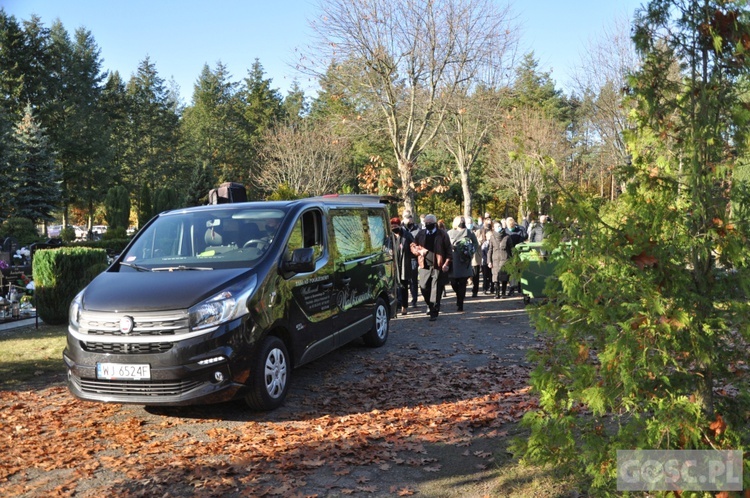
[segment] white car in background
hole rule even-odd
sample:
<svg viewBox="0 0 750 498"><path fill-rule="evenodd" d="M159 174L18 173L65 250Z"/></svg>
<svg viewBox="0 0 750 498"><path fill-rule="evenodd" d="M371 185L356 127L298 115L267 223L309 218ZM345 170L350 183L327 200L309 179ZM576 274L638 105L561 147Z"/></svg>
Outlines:
<svg viewBox="0 0 750 498"><path fill-rule="evenodd" d="M106 225L96 225L92 226L92 231L94 235L98 235L100 236L104 234L108 230L108 226Z"/></svg>
<svg viewBox="0 0 750 498"><path fill-rule="evenodd" d="M75 225L71 226L74 228L75 232L76 239L86 239L88 234L87 235L87 230L83 227Z"/></svg>
<svg viewBox="0 0 750 498"><path fill-rule="evenodd" d="M47 227L47 237L50 238L55 238L60 237L60 236L62 229L62 225L51 225Z"/></svg>

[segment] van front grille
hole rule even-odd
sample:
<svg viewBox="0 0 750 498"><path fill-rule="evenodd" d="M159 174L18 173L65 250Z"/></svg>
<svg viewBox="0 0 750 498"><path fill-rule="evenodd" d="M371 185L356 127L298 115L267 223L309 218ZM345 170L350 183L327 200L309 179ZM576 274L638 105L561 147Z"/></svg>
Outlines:
<svg viewBox="0 0 750 498"><path fill-rule="evenodd" d="M72 378L72 380L77 384L82 392L93 394L97 394L131 396L152 396L156 397L165 396L177 396L182 395L194 389L203 383L195 380L145 381L97 380Z"/></svg>
<svg viewBox="0 0 750 498"><path fill-rule="evenodd" d="M172 349L173 343L113 343L91 342L81 342L81 346L85 351L95 353L124 354L152 354L163 353Z"/></svg>
<svg viewBox="0 0 750 498"><path fill-rule="evenodd" d="M167 337L171 340L178 340L180 335L189 333L189 318L186 310L178 310L163 312L108 312L82 311L80 319L80 332L88 335L101 337L103 342L119 337ZM132 320L133 326L131 331L126 333L120 330L120 320L126 317Z"/></svg>

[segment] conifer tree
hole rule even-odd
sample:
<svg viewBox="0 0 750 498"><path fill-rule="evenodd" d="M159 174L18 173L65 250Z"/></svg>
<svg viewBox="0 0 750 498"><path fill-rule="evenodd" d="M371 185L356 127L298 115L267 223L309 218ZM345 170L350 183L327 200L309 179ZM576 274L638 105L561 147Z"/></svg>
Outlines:
<svg viewBox="0 0 750 498"><path fill-rule="evenodd" d="M6 111L0 106L0 192L11 192L14 187L13 182L13 176L11 170L11 156L13 151L12 140L12 124ZM11 206L11 195L2 195L0 198L0 222L8 218Z"/></svg>
<svg viewBox="0 0 750 498"><path fill-rule="evenodd" d="M257 198L260 193L252 191L254 183L250 180L259 174L259 151L264 133L283 117L282 97L277 90L271 87L272 80L264 77L264 68L256 58L246 77L239 93L243 128L243 139L248 154L242 169L233 171L216 171L220 181L237 181L251 186L251 191L247 194L252 198Z"/></svg>
<svg viewBox="0 0 750 498"><path fill-rule="evenodd" d="M193 206L206 205L208 202L208 195L210 190L216 187L218 183L212 167L208 162L196 166L192 172L189 186L186 194L185 203L186 206Z"/></svg>
<svg viewBox="0 0 750 498"><path fill-rule="evenodd" d="M558 262L559 289L550 289L552 300L532 312L536 326L548 340L531 379L540 399L540 408L524 417L532 436L519 446L527 459L561 465L587 477L598 494L614 493L618 449L743 449L750 439L746 417L750 406L746 394L748 376L736 374L745 365L750 334L750 251L746 242L750 236L750 185L733 177L734 166L747 147L749 125L738 83L750 74L745 44L750 38L750 18L742 0L653 0L639 13L634 30L634 40L644 63L631 80L631 95L635 102L633 130L626 136L633 163L619 171L627 185L621 196L606 205L568 191L565 206L554 218L576 220L558 231L550 242L572 241ZM739 395L729 385L741 386Z"/></svg>
<svg viewBox="0 0 750 498"><path fill-rule="evenodd" d="M105 200L106 220L110 229L120 228L121 227L127 229L129 225L130 209L130 200L128 192L126 188L122 186L117 186L109 189Z"/></svg>
<svg viewBox="0 0 750 498"><path fill-rule="evenodd" d="M23 118L17 125L14 132L14 147L11 157L11 176L12 188L6 191L11 199L11 216L28 219L34 222L43 222L53 220L52 212L58 207L59 190L53 154L49 146L49 141L33 117L31 106L27 105Z"/></svg>

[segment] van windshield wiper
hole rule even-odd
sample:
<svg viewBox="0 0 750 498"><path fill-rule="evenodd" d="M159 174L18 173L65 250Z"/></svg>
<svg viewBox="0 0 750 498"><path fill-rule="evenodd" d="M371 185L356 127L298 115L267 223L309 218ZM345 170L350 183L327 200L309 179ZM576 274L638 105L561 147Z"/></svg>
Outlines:
<svg viewBox="0 0 750 498"><path fill-rule="evenodd" d="M151 271L198 271L210 271L214 268L206 267L190 267L181 265L179 266L153 268Z"/></svg>
<svg viewBox="0 0 750 498"><path fill-rule="evenodd" d="M153 271L149 268L145 267L131 263L125 262L120 262L120 265L130 267L138 271L144 271L148 272Z"/></svg>

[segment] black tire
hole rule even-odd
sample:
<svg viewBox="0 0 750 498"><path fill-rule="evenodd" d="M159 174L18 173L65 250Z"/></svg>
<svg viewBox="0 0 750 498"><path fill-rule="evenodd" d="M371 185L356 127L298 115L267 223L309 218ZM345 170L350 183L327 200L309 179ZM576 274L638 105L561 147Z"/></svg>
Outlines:
<svg viewBox="0 0 750 498"><path fill-rule="evenodd" d="M276 336L266 336L251 367L250 390L245 399L247 405L253 410L264 411L273 410L282 404L287 394L290 382L291 364L287 349L283 341Z"/></svg>
<svg viewBox="0 0 750 498"><path fill-rule="evenodd" d="M523 297L523 303L525 304L529 304L531 300L531 298L529 296L525 295Z"/></svg>
<svg viewBox="0 0 750 498"><path fill-rule="evenodd" d="M366 346L373 347L379 347L385 344L388 339L390 315L388 308L385 302L382 298L378 298L373 314L373 326L368 332L364 334L363 339Z"/></svg>

